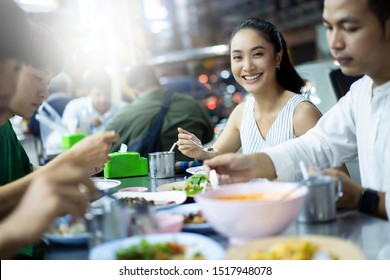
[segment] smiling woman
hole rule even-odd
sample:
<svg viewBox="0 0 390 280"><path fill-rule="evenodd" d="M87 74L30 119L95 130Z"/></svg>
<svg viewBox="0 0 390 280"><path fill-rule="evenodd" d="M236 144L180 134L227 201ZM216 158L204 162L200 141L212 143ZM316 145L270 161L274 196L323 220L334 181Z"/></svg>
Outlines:
<svg viewBox="0 0 390 280"><path fill-rule="evenodd" d="M250 154L259 152L268 147L275 146L288 140L302 135L309 129L315 125L321 115L320 111L308 100L300 94L300 89L305 84L291 63L286 43L282 35L272 23L259 18L247 18L236 25L232 33L230 41L230 51L231 69L235 79L249 94L246 100L237 106L231 114L223 131L219 136L212 148L220 154L237 152L242 148L243 154ZM184 155L200 160L209 159L216 156L199 147L199 141L195 135L189 131L179 128L178 141L179 149ZM256 181L265 180L257 177Z"/></svg>

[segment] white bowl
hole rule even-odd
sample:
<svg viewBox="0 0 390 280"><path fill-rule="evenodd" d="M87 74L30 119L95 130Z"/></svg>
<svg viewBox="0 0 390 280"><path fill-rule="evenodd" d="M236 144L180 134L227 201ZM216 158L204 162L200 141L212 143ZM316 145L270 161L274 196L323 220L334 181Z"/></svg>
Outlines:
<svg viewBox="0 0 390 280"><path fill-rule="evenodd" d="M266 182L264 183L245 183L221 186L221 188L209 191L195 196L195 201L197 201L203 214L215 231L224 236L228 237L231 244L237 244L248 240L255 239L260 237L276 235L286 229L296 218L302 206L308 190L307 186L302 186L292 193L288 199L280 201L276 200L227 200L219 199L218 197L230 195L245 195L258 193L262 193L267 197L280 198L284 194L297 186L297 183L281 182Z"/></svg>
<svg viewBox="0 0 390 280"><path fill-rule="evenodd" d="M175 214L162 214L156 216L157 223L159 227L159 232L162 233L169 233L180 232L182 229L184 222L184 217L183 215Z"/></svg>

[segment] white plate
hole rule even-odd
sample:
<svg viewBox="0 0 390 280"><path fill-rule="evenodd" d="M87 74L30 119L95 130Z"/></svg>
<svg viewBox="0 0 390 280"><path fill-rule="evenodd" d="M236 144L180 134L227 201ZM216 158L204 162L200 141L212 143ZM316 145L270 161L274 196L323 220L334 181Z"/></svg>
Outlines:
<svg viewBox="0 0 390 280"><path fill-rule="evenodd" d="M188 215L192 213L194 214L198 212L199 212L200 208L198 203L190 203L188 204L184 204L170 209L162 210L157 213L157 215L164 214L175 214ZM206 233L214 231L209 223L203 223L201 224L184 224L183 227L183 231L197 232L202 233Z"/></svg>
<svg viewBox="0 0 390 280"><path fill-rule="evenodd" d="M99 177L92 177L91 179L94 183L97 189L98 188L100 190L104 190L113 188L120 185L121 183L120 181L116 180L107 179Z"/></svg>
<svg viewBox="0 0 390 280"><path fill-rule="evenodd" d="M47 232L44 234L44 238L51 242L62 244L71 245L75 245L84 244L88 243L89 236L88 232L77 233L71 234L58 234L50 232ZM51 227L52 228L57 228L62 224L67 224L72 221L73 218L69 215L65 215L67 216L63 216L56 219Z"/></svg>
<svg viewBox="0 0 390 280"><path fill-rule="evenodd" d="M230 247L227 252L225 258L229 260L248 260L251 254L256 251L268 251L273 245L283 243L289 241L309 241L317 245L321 248L335 255L339 260L361 260L365 259L364 255L356 245L347 240L341 238L321 235L301 235L297 236L279 236L267 237L249 241L240 245Z"/></svg>
<svg viewBox="0 0 390 280"><path fill-rule="evenodd" d="M173 207L174 206L181 204L186 200L187 196L185 192L181 191L169 191L165 192L118 192L113 194L113 196L119 199L128 197L129 198L137 198L135 197L143 198L148 201L153 200L155 203L156 208L160 209ZM175 203L170 203L170 202L174 202Z"/></svg>
<svg viewBox="0 0 390 280"><path fill-rule="evenodd" d="M74 245L87 244L88 242L89 237L89 233L85 233L69 235L62 235L56 234L46 233L45 232L44 237L45 238L51 242L67 245Z"/></svg>
<svg viewBox="0 0 390 280"><path fill-rule="evenodd" d="M208 260L216 260L223 259L225 254L225 250L219 243L208 237L194 233L167 233L165 234L156 234L141 236L137 236L116 240L101 244L91 249L89 255L89 259L94 260L112 260L116 259L115 254L118 249L131 246L140 243L141 239L144 238L151 243L174 241L187 246L196 246L197 250Z"/></svg>
<svg viewBox="0 0 390 280"><path fill-rule="evenodd" d="M186 171L187 173L194 174L207 174L204 171L204 170L203 166L197 166L195 167L187 168Z"/></svg>

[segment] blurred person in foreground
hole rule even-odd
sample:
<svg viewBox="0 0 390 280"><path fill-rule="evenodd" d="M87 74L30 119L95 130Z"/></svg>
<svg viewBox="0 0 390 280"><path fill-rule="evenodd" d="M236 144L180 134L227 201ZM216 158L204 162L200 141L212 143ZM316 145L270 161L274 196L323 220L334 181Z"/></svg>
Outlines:
<svg viewBox="0 0 390 280"><path fill-rule="evenodd" d="M306 98L300 94L301 89L305 84L291 63L286 43L282 35L272 23L258 18L248 18L237 24L232 33L230 41L231 69L235 79L249 94L245 101L236 106L229 118L224 130L213 145L213 149L220 154L235 152L242 148L242 154L250 154L262 151L266 148L275 146L288 140L302 135L316 124L321 116L320 111ZM178 128L178 149L185 155L201 160L213 158L216 154L206 153L188 139L199 141L194 132ZM266 179L259 178L252 181L265 181Z"/></svg>
<svg viewBox="0 0 390 280"><path fill-rule="evenodd" d="M390 126L388 121L390 117L390 0L324 0L323 18L329 47L332 55L340 64L342 72L347 75L365 74L364 77L352 84L349 92L330 110L322 117L314 128L299 138L291 140L276 147L267 149L262 153L247 155L228 154L219 156L205 162L205 170L216 169L223 182L239 182L258 177L282 180L295 180L300 172L298 163L301 159L307 166L322 168L333 167L358 157L361 177L361 186L335 169L325 169L323 173L341 178L343 185L343 196L338 201L338 207L344 209L356 209L364 213L388 219L390 215Z"/></svg>
<svg viewBox="0 0 390 280"><path fill-rule="evenodd" d="M1 205L6 204L6 200L18 197L15 207L0 219L0 260L11 256L28 243L37 241L53 221L56 216L67 214L71 214L77 217L82 216L86 210L85 195L80 192L78 184L82 183L94 194L94 188L82 168L62 165L57 165L51 172L41 173L38 179L30 180L30 188L22 190L11 191L7 188L0 188L0 197ZM15 93L20 70L24 63L32 60L32 53L30 33L24 12L12 1L0 1L0 114L0 123L3 124L7 118L6 114L10 102ZM63 171L70 175L65 178L60 177L58 173Z"/></svg>
<svg viewBox="0 0 390 280"><path fill-rule="evenodd" d="M42 103L47 96L47 85L51 78L62 69L64 61L56 58L61 58L61 49L57 43L56 39L49 30L30 21L29 26L32 39L31 47L35 50L31 61L21 67L15 95L11 101L8 110L4 112L0 125L0 133L2 140L0 143L0 149L2 156L0 159L0 188L1 192L0 197L2 201L0 208L0 216L8 213L18 204L22 194L31 182L35 174L30 177L28 176L34 169L22 145L18 139L9 121L5 119L17 115L27 118L31 117L33 113ZM87 138L81 143L74 146L74 147L57 158L53 166L61 166L66 163L81 167L83 167L85 175L90 168L97 168L101 170L103 165L108 159L107 152L110 147L111 142L115 141L117 136L112 133L103 133L95 137ZM33 246L32 244L23 249L15 258L40 258L42 251L42 245ZM44 172L52 172L51 166L40 171L35 177L41 176Z"/></svg>
<svg viewBox="0 0 390 280"><path fill-rule="evenodd" d="M113 130L121 136L119 141L113 145L112 151L118 151L122 142L128 146L139 139L149 127L152 121L159 111L165 97L168 92L165 88L161 86L153 66L142 64L133 67L127 74L127 85L133 91L137 98L130 104L121 109L117 116L107 125L107 130ZM210 118L207 113L196 100L191 97L178 93L174 93L168 110L165 116L161 131L161 151L169 151L171 147L177 140L177 127L182 127L197 134L200 140L206 143L212 140L214 135L214 126ZM175 150L175 160L188 160L188 158Z"/></svg>
<svg viewBox="0 0 390 280"><path fill-rule="evenodd" d="M112 80L110 75L103 69L95 69L86 72L84 80L85 87L87 92L87 96L76 98L69 102L66 106L62 116L63 123L68 126L69 130L73 133L77 131L82 133L88 135L101 131L104 131L107 124L126 103L121 100L113 100L112 93Z"/></svg>

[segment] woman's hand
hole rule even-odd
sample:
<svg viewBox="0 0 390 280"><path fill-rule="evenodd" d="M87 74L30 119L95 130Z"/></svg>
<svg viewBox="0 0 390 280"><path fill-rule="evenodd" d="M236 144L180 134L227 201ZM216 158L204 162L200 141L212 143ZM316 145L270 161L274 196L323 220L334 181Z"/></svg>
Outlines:
<svg viewBox="0 0 390 280"><path fill-rule="evenodd" d="M198 160L203 160L204 158L204 151L199 147L190 141L188 140L191 139L197 142L201 143L201 141L193 134L179 127L178 130L178 139L177 144L178 148L182 154L188 157L197 159Z"/></svg>

